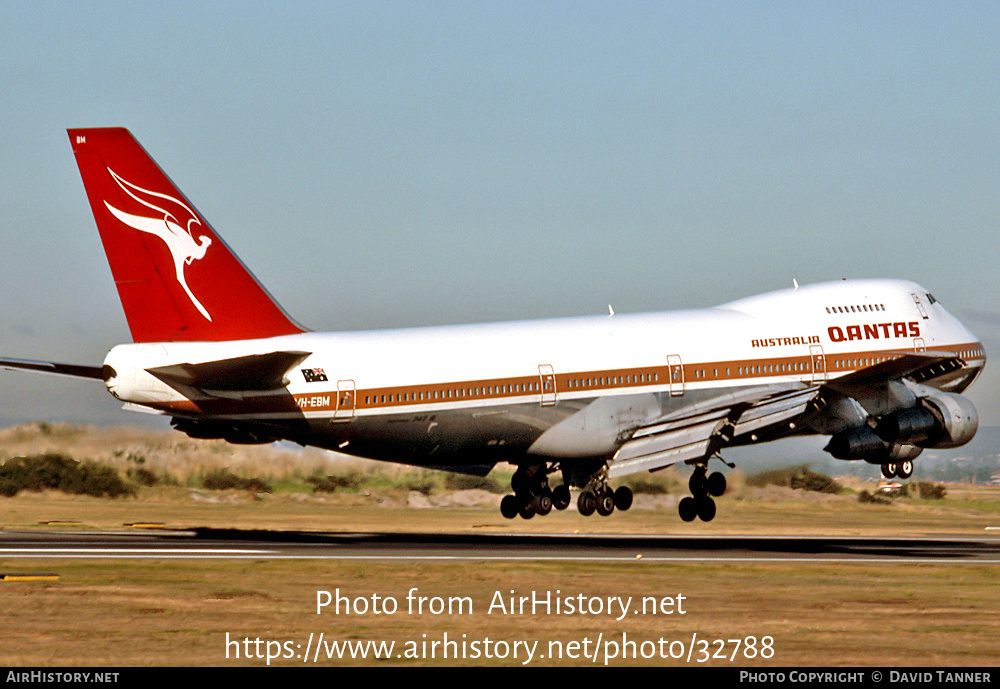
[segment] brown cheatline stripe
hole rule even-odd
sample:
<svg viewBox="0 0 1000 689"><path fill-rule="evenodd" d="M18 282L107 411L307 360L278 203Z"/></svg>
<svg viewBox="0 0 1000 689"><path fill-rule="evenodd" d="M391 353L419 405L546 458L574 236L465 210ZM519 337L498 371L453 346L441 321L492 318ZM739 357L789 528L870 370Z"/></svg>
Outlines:
<svg viewBox="0 0 1000 689"><path fill-rule="evenodd" d="M813 375L813 355L803 355L682 364L679 376L670 381L671 366L667 364L658 366L598 370L555 374L555 389L544 393L602 392L625 388L648 388L667 389L671 383L698 388L703 381L750 381L778 376L797 375L811 379ZM338 405L337 394L353 393L355 410L403 407L437 403L476 401L491 401L529 396L541 398L543 378L540 374L516 377L473 380L457 382L359 389L347 391L331 390L313 393L300 393L293 396L299 411L335 411L344 405ZM870 350L835 354L823 353L825 374L848 373L900 356L881 350ZM262 396L243 400L217 400L211 405L217 408L231 406L233 412L250 412L258 401L261 412L290 411L294 408L276 410L272 407L273 397ZM970 352L969 358L980 358L985 356L981 343L975 342L942 347L937 351ZM169 403L162 408L193 413L192 403ZM838 362L855 360L870 362L838 366Z"/></svg>

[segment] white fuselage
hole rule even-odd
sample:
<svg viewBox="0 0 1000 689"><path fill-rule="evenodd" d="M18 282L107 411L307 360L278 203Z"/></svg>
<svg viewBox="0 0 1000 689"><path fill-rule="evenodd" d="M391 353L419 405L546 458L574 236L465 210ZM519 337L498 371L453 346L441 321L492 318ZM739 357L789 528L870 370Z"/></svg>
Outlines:
<svg viewBox="0 0 1000 689"><path fill-rule="evenodd" d="M979 340L917 284L893 279L827 283L771 293L700 310L366 332L314 333L228 342L178 342L120 345L104 361L118 373L108 387L117 398L181 418L268 422L291 429L284 437L357 455L447 467L516 459L527 454L545 457L610 457L631 431L684 407L749 388L779 384L806 387L867 367L898 353L927 350L953 353L967 363L963 370L929 384L958 393L967 386L986 362ZM267 391L177 390L147 372L147 368L203 362L278 351L300 351L309 355L286 373L287 385Z"/></svg>

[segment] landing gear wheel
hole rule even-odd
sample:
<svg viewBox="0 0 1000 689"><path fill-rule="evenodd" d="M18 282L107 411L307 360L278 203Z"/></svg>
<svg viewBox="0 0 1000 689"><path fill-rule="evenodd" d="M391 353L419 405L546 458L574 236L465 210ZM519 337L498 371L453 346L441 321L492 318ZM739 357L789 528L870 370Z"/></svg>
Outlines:
<svg viewBox="0 0 1000 689"><path fill-rule="evenodd" d="M633 492L626 486L620 486L614 493L614 503L617 510L626 511L633 505Z"/></svg>
<svg viewBox="0 0 1000 689"><path fill-rule="evenodd" d="M556 487L552 492L552 505L558 510L565 510L571 502L570 489L564 484Z"/></svg>
<svg viewBox="0 0 1000 689"><path fill-rule="evenodd" d="M535 511L533 507L532 503L527 503L519 507L519 513L522 518L527 520L533 518L535 515Z"/></svg>
<svg viewBox="0 0 1000 689"><path fill-rule="evenodd" d="M890 463L881 465L881 472L884 478L889 479L895 478L897 475L897 465L894 463Z"/></svg>
<svg viewBox="0 0 1000 689"><path fill-rule="evenodd" d="M698 505L693 497L684 497L679 504L679 513L682 520L686 522L691 522L697 517L698 511Z"/></svg>
<svg viewBox="0 0 1000 689"><path fill-rule="evenodd" d="M705 485L708 494L717 497L722 496L725 492L727 484L725 475L720 472L713 472L706 480Z"/></svg>
<svg viewBox="0 0 1000 689"><path fill-rule="evenodd" d="M897 468L896 474L899 478L904 479L909 479L912 475L913 469L913 465L912 461L907 460L899 464Z"/></svg>
<svg viewBox="0 0 1000 689"><path fill-rule="evenodd" d="M508 519L512 519L518 515L520 507L518 500L514 495L507 495L503 497L500 506L501 514Z"/></svg>
<svg viewBox="0 0 1000 689"><path fill-rule="evenodd" d="M700 519L705 522L711 521L716 516L716 506L714 500L707 496L697 502L697 514Z"/></svg>
<svg viewBox="0 0 1000 689"><path fill-rule="evenodd" d="M613 513L615 506L614 495L610 490L604 489L597 497L596 511L602 516L608 516Z"/></svg>
<svg viewBox="0 0 1000 689"><path fill-rule="evenodd" d="M589 491L581 492L577 502L578 510L582 516L589 516L593 514L597 506L597 500L595 495Z"/></svg>
<svg viewBox="0 0 1000 689"><path fill-rule="evenodd" d="M541 516L545 516L551 511L553 504L551 497L546 494L535 496L535 497L532 503L532 507L534 512Z"/></svg>

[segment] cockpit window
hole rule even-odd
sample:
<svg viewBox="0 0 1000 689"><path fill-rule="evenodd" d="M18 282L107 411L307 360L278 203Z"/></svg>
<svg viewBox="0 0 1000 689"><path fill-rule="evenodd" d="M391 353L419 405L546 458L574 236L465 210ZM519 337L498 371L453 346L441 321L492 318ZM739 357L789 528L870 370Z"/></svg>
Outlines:
<svg viewBox="0 0 1000 689"><path fill-rule="evenodd" d="M937 303L937 301L933 295L929 293L926 294L929 304L933 305L933 304Z"/></svg>

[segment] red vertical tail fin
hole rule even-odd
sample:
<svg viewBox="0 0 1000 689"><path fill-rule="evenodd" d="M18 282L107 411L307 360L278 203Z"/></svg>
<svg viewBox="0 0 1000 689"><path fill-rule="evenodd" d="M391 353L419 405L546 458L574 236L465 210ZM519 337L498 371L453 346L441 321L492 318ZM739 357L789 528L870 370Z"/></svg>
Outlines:
<svg viewBox="0 0 1000 689"><path fill-rule="evenodd" d="M289 317L125 128L67 130L134 342L213 341L261 338L304 332Z"/></svg>

